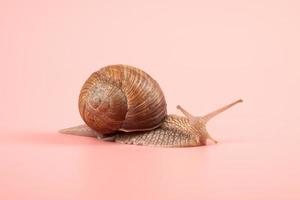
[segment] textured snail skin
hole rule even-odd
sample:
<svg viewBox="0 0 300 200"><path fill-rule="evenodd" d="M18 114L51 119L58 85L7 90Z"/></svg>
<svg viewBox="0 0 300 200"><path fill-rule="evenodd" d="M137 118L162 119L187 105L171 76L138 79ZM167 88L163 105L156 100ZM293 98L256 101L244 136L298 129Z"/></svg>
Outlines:
<svg viewBox="0 0 300 200"><path fill-rule="evenodd" d="M189 147L206 145L208 138L217 144L217 141L212 138L207 131L206 126L207 122L212 118L236 104L242 102L241 99L220 108L204 116L194 116L179 105L177 107L185 116L167 115L166 102L162 91L158 83L145 72L137 68L125 65L112 65L103 68L98 71L93 73L84 84L81 90L79 100L79 110L82 118L86 124L61 130L61 133L84 136L95 137L102 140L118 142L118 143L165 147Z"/></svg>
<svg viewBox="0 0 300 200"><path fill-rule="evenodd" d="M208 121L217 115L238 103L242 102L241 99L229 104L224 106L220 108L213 112L201 117L195 117L180 106L176 107L186 116L184 117L173 115L168 115L165 119L161 126L153 130L141 132L137 132L133 134L121 133L115 135L113 140L120 143L142 145L154 146L169 147L184 147L199 146L206 145L208 139L212 140L213 142L218 143L209 134L206 128L206 125Z"/></svg>
<svg viewBox="0 0 300 200"><path fill-rule="evenodd" d="M150 146L171 147L180 147L199 146L206 145L207 136L198 130L190 124L189 120L185 117L174 115L168 115L165 119L161 126L153 130L147 131L141 131L129 134L127 133L123 133L117 134L113 140L116 142L127 144L144 145ZM204 126L202 128L206 129Z"/></svg>

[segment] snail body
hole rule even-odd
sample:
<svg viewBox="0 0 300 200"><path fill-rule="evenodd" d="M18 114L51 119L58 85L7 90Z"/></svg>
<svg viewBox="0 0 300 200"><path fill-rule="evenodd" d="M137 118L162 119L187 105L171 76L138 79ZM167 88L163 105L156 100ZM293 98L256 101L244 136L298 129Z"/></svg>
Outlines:
<svg viewBox="0 0 300 200"><path fill-rule="evenodd" d="M114 140L119 143L141 145L155 146L168 147L178 147L197 146L206 145L206 137L197 131L193 129L189 122L187 118L175 115L168 115L164 120L160 127L153 130L147 131L140 131L133 133L122 133L116 134Z"/></svg>
<svg viewBox="0 0 300 200"><path fill-rule="evenodd" d="M167 115L167 104L163 93L158 83L149 75L145 72L137 68L126 65L111 65L100 69L92 74L85 82L80 92L79 99L79 109L82 119L87 124L61 130L60 132L69 134L96 137L100 139L112 141L120 143L142 145L166 147L185 147L206 145L208 139L215 141L208 133L206 129L206 123L213 117L239 102L243 100L236 101L202 117L195 117L180 106L176 107L186 116L180 116L171 114Z"/></svg>

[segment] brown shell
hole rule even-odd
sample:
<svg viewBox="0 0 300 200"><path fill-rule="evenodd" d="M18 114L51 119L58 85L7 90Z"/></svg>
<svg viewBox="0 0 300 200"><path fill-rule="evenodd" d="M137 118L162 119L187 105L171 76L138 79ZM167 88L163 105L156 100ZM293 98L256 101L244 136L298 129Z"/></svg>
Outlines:
<svg viewBox="0 0 300 200"><path fill-rule="evenodd" d="M162 123L167 114L167 105L162 91L158 83L151 77L143 71L134 67L125 65L111 65L100 69L100 70L93 73L84 84L81 90L79 98L79 110L82 118L88 126L102 134L112 133L118 130L127 132L149 130L156 128Z"/></svg>

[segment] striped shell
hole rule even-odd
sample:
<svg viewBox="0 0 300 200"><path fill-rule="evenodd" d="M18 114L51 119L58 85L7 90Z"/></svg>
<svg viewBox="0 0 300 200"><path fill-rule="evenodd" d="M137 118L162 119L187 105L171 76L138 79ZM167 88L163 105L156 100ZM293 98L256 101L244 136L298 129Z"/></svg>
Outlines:
<svg viewBox="0 0 300 200"><path fill-rule="evenodd" d="M95 130L100 134L107 134L112 133L118 130L128 132L150 130L160 126L167 114L167 105L162 91L158 83L151 77L143 71L134 67L125 65L111 65L100 69L100 70L93 73L85 82L81 90L79 98L79 109L81 117L89 127Z"/></svg>

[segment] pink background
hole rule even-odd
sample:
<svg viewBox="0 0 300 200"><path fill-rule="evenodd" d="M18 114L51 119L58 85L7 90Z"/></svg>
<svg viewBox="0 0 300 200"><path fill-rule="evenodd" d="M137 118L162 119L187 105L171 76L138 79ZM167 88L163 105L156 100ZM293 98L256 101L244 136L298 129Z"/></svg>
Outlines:
<svg viewBox="0 0 300 200"><path fill-rule="evenodd" d="M300 199L300 123L299 89L300 77L300 3L296 0L259 0L165 1L148 1L54 0L50 1L30 0L25 1L0 0L0 89L1 93L0 138L0 199L173 199L256 199ZM122 63L140 67L154 77L160 84L166 96L169 113L179 114L175 107L180 104L194 114L204 114L239 98L243 98L245 102L218 116L208 124L208 131L221 143L204 147L177 149L154 148L106 143L90 138L62 135L57 133L58 129L82 123L77 107L77 98L82 84L91 73L104 65Z"/></svg>

